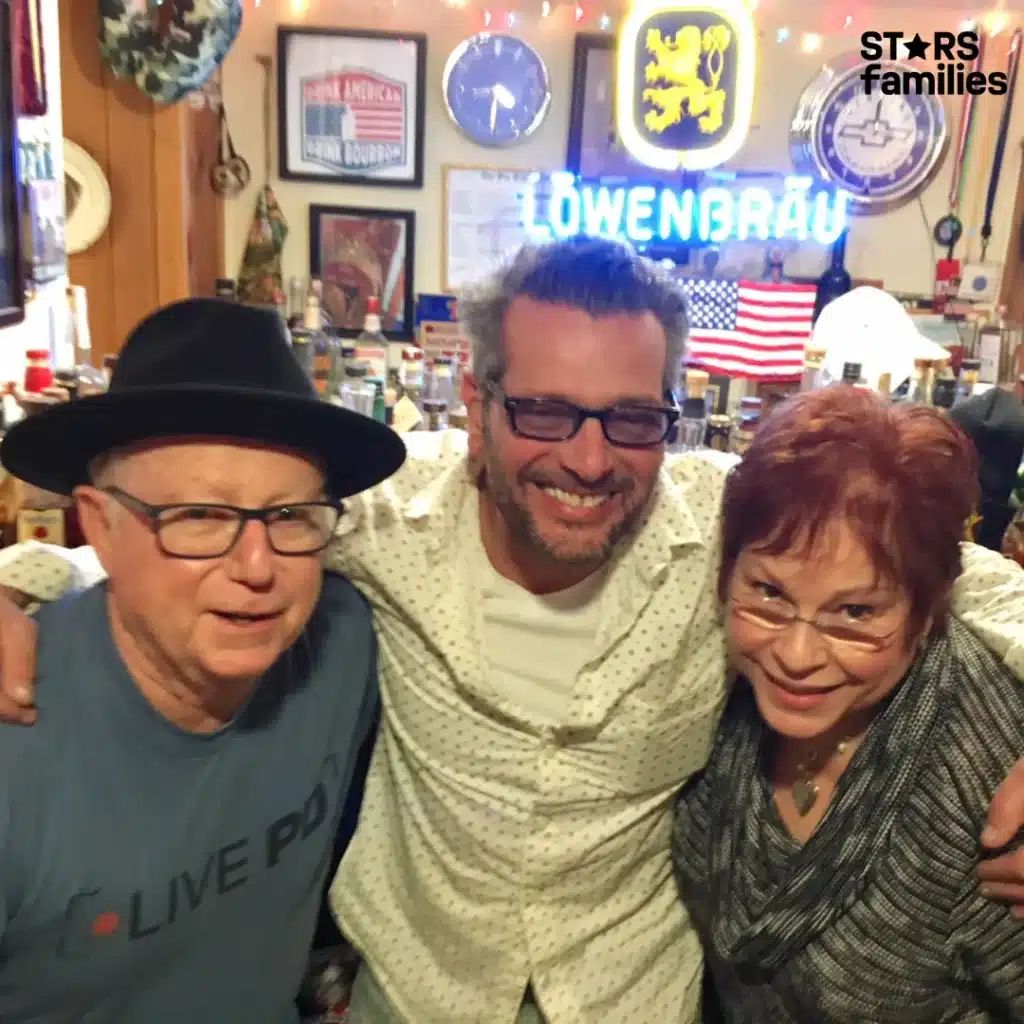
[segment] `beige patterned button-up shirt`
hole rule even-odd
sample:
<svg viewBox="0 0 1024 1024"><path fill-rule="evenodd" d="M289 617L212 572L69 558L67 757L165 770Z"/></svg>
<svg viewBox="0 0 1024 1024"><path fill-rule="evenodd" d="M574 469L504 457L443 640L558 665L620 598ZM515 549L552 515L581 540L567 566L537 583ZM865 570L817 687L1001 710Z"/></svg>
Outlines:
<svg viewBox="0 0 1024 1024"><path fill-rule="evenodd" d="M557 729L534 723L489 688L480 643L479 596L459 535L460 519L477 499L456 446L445 458L411 459L393 480L353 502L328 564L351 578L373 603L380 644L383 726L372 764L359 829L331 891L334 909L400 1012L413 1024L512 1024L529 981L550 1024L670 1024L698 1019L701 948L675 892L669 861L670 809L675 789L705 763L726 691L725 642L715 599L719 505L727 462L689 455L668 462L644 532L615 560L604 587L596 656L576 678L570 712ZM1017 671L1024 669L1024 572L994 553L965 546L965 573L957 587L953 608ZM20 587L45 572L38 545L0 573L17 573ZM79 552L75 580L95 579ZM413 435L417 447L437 440Z"/></svg>
<svg viewBox="0 0 1024 1024"><path fill-rule="evenodd" d="M693 1020L699 1000L700 949L675 892L668 854L671 798L681 782L704 765L725 693L725 648L714 595L722 466L690 457L663 474L645 530L614 564L602 592L596 656L576 678L568 718L556 729L534 721L499 698L488 684L480 643L479 591L458 532L467 504L478 501L462 459L411 463L352 515L349 533L333 552L332 567L351 577L375 605L380 645L383 728L370 772L359 829L331 891L342 928L362 952L399 1012L416 1024L513 1022L529 980L550 1022L665 1023Z"/></svg>

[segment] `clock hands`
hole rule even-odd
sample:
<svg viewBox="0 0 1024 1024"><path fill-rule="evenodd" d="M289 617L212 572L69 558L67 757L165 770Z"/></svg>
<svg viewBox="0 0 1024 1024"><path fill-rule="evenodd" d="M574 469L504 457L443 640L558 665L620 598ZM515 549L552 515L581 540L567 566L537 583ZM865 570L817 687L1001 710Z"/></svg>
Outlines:
<svg viewBox="0 0 1024 1024"><path fill-rule="evenodd" d="M506 87L499 83L491 87L492 99L490 117L490 129L493 134L496 126L496 120L498 108L511 109L515 106L515 98Z"/></svg>
<svg viewBox="0 0 1024 1024"><path fill-rule="evenodd" d="M506 109L512 109L515 104L515 98L511 92L503 85L499 83L494 86L493 90L495 97L500 105Z"/></svg>

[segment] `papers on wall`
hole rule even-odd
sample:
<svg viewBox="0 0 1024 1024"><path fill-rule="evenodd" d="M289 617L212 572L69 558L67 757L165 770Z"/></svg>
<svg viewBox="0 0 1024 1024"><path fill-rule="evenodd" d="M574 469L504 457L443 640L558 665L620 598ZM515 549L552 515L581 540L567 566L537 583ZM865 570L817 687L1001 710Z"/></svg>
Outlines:
<svg viewBox="0 0 1024 1024"><path fill-rule="evenodd" d="M443 207L443 291L452 292L485 276L528 240L522 218L523 196L533 172L454 166L446 166L444 170Z"/></svg>

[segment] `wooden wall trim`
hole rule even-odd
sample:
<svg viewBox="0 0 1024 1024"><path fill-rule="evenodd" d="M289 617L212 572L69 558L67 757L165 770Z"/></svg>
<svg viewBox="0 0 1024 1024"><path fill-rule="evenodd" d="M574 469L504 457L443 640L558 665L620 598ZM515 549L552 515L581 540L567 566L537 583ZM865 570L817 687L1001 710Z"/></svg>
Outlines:
<svg viewBox="0 0 1024 1024"><path fill-rule="evenodd" d="M188 191L186 155L187 131L186 104L178 104L153 111L153 169L155 197L157 299L161 305L187 297L190 293L188 247Z"/></svg>
<svg viewBox="0 0 1024 1024"><path fill-rule="evenodd" d="M1000 304L1005 307L1007 320L1016 325L1024 325L1024 265L1022 235L1024 231L1024 160L1022 160L1016 188L1015 206L1012 216L1000 290ZM1024 156L1024 141L1021 142L1021 151Z"/></svg>

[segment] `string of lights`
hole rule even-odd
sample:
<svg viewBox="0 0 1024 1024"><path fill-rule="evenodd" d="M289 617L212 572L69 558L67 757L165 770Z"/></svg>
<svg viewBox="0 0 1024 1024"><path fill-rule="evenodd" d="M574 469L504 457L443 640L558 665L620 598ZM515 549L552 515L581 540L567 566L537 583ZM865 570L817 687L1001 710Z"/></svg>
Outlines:
<svg viewBox="0 0 1024 1024"><path fill-rule="evenodd" d="M510 6L489 0L439 0L442 5L452 10L463 11L477 19L483 29L499 30L512 29L531 19L548 20L560 8L571 10L572 23L581 30L596 29L605 32L614 32L617 21L616 14L579 0L523 0ZM763 34L779 45L789 45L798 42L802 53L814 53L823 49L826 33L797 30L786 24L762 24ZM964 18L959 25L959 31L980 30L990 37L1006 32L1015 26L1017 20L1002 5L977 18ZM316 15L320 7L330 4L334 0L246 0L247 5L256 8L276 6L282 8L292 19L299 20ZM855 15L851 13L836 21L836 34L854 34L859 31ZM396 8L408 3L423 0L380 0ZM748 7L754 11L760 10L760 0L747 0Z"/></svg>

